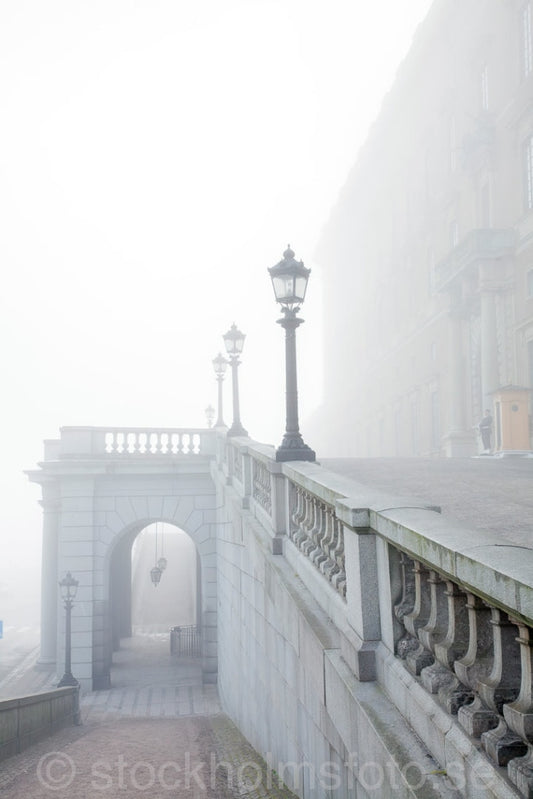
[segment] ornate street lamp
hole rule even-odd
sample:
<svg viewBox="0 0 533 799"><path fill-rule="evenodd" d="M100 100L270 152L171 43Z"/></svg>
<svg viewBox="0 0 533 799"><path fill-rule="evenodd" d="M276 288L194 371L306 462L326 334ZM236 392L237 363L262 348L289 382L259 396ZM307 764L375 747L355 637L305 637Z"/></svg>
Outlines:
<svg viewBox="0 0 533 799"><path fill-rule="evenodd" d="M277 321L285 330L286 358L286 431L280 446L276 451L276 461L306 460L315 461L316 457L315 452L305 444L299 430L297 384L296 351L296 329L304 320L296 317L304 300L309 276L311 270L305 267L302 261L296 261L290 244L283 255L283 260L268 270L271 277L276 301L281 304L284 316Z"/></svg>
<svg viewBox="0 0 533 799"><path fill-rule="evenodd" d="M212 427L215 415L215 410L211 404L206 407L205 412L208 428Z"/></svg>
<svg viewBox="0 0 533 799"><path fill-rule="evenodd" d="M222 385L227 368L228 362L220 352L212 361L218 384L218 417L216 423L216 427L226 427L223 418L223 394Z"/></svg>
<svg viewBox="0 0 533 799"><path fill-rule="evenodd" d="M78 680L72 675L71 666L71 613L78 587L79 581L72 577L71 573L67 572L66 576L59 582L60 589L66 613L65 644L65 671L63 676L58 684L58 687L73 686L79 686Z"/></svg>
<svg viewBox="0 0 533 799"><path fill-rule="evenodd" d="M233 423L227 434L229 436L248 436L247 432L243 427L240 420L238 378L238 374L237 370L240 363L239 356L242 352L244 343L245 335L237 329L236 325L233 323L229 331L223 337L227 354L229 354L232 371L233 409Z"/></svg>

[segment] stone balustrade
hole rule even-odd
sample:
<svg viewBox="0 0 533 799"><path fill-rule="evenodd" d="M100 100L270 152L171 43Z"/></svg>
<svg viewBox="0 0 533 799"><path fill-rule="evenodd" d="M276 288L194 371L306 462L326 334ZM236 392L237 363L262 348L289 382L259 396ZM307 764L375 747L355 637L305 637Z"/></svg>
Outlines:
<svg viewBox="0 0 533 799"><path fill-rule="evenodd" d="M216 433L213 429L190 428L113 427L63 427L60 439L45 442L45 460L66 459L81 457L112 457L197 456L215 457Z"/></svg>
<svg viewBox="0 0 533 799"><path fill-rule="evenodd" d="M409 709L409 720L419 736L424 739L428 713L445 714L450 720L435 737L433 754L446 767L446 739L454 729L475 745L463 765L467 771L469 758L486 758L475 767L487 770L485 791L461 793L466 796L533 796L533 550L504 545L498 537L458 527L439 514L439 509L409 498L388 496L323 470L318 464L275 463L273 450L248 441L232 441L229 476L237 478L237 490L248 495L250 511L271 533L274 553L283 554L341 633L341 653L359 680L378 681L401 712L405 712L403 691L408 683L411 692L423 690L427 698L420 713ZM401 666L410 677L401 678Z"/></svg>
<svg viewBox="0 0 533 799"><path fill-rule="evenodd" d="M533 739L531 691L532 664L531 627L516 617L516 608L504 610L415 559L396 549L392 549L391 559L400 576L401 591L398 602L394 606L394 615L399 624L396 647L396 655L403 660L407 668L451 715L457 715L458 721L470 736L478 740L496 766L508 766L511 779L528 796L531 789L531 764L529 744Z"/></svg>
<svg viewBox="0 0 533 799"><path fill-rule="evenodd" d="M289 502L290 526L288 532L290 538L297 547L326 578L344 599L346 595L346 579L343 524L336 515L335 508L299 485L291 481L289 485Z"/></svg>

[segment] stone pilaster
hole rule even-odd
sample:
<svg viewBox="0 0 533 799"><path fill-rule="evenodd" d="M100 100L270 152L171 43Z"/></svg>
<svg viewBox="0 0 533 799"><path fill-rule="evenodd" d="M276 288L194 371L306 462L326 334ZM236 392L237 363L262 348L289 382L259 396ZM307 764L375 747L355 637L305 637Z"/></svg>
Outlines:
<svg viewBox="0 0 533 799"><path fill-rule="evenodd" d="M42 668L49 668L56 664L56 649L58 616L57 618L59 589L58 582L58 527L60 508L60 503L57 497L52 495L49 489L43 486L43 499L40 503L43 508L43 529L41 575L41 646L38 666Z"/></svg>

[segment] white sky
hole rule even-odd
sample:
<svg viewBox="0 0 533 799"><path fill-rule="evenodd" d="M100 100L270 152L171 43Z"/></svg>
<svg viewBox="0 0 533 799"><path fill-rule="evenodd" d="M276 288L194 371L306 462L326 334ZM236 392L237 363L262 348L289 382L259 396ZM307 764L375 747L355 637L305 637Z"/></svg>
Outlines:
<svg viewBox="0 0 533 799"><path fill-rule="evenodd" d="M298 336L300 416L306 442L305 418L320 401L321 333L320 271L312 262L315 245L331 208L430 0L224 0L2 0L0 7L0 263L3 277L0 298L2 404L0 619L3 584L15 567L34 569L38 562L41 521L38 490L21 473L41 459L42 439L57 437L60 425L205 425L204 407L217 401L211 360L223 346L221 336L234 321L247 335L240 372L242 422L254 439L278 445L284 430L283 336L266 268L279 261L288 242L313 271ZM226 379L225 420L231 422L230 381Z"/></svg>

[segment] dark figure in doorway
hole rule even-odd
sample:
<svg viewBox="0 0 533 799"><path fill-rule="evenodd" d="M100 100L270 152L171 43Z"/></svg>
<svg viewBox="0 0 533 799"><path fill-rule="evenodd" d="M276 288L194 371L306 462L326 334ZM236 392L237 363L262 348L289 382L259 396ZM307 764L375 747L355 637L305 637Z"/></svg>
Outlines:
<svg viewBox="0 0 533 799"><path fill-rule="evenodd" d="M491 446L491 440L493 419L489 409L485 410L485 414L481 420L478 427L481 435L483 448L484 452L490 452Z"/></svg>

